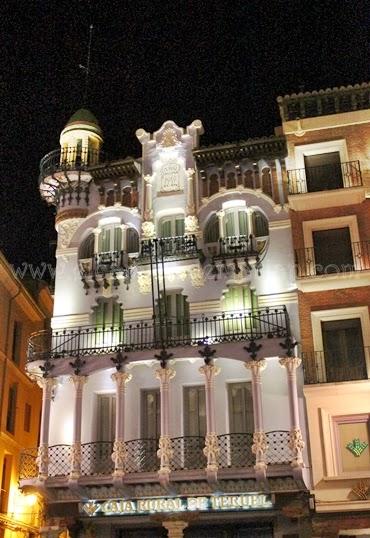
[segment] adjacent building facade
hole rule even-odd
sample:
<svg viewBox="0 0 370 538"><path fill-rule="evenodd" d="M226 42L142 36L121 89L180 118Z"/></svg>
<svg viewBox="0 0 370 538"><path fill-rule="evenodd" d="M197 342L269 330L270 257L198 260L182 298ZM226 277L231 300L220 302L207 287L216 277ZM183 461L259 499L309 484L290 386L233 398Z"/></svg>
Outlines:
<svg viewBox="0 0 370 538"><path fill-rule="evenodd" d="M37 445L41 407L41 391L29 378L25 373L28 339L31 333L44 329L52 311L52 300L47 287L41 287L34 298L15 276L11 267L0 252L0 363L1 381L0 404L0 462L1 482L0 505L0 537L11 538L18 536L37 537L42 518L43 503L41 498L32 493L22 494L18 487L20 472L20 451Z"/></svg>
<svg viewBox="0 0 370 538"><path fill-rule="evenodd" d="M42 530L42 536L58 536L68 529L70 536L129 537L275 536L280 537L310 536L312 519L317 537L352 527L330 527L330 513L365 510L367 500L351 500L352 491L369 470L367 382L370 271L367 139L366 130L370 115L369 86L365 86L279 98L283 123L275 136L201 148L202 123L197 119L184 129L167 120L154 134L141 129L135 133L142 146L142 157L107 162L102 159L102 134L97 121L87 109L79 110L61 131L60 148L43 157L40 168L40 192L47 202L56 205L58 239L54 310L51 331L41 331L30 338L27 371L43 388L42 416L39 447L24 452L21 485L24 491L38 491L48 499L48 522ZM366 520L357 518L360 527Z"/></svg>

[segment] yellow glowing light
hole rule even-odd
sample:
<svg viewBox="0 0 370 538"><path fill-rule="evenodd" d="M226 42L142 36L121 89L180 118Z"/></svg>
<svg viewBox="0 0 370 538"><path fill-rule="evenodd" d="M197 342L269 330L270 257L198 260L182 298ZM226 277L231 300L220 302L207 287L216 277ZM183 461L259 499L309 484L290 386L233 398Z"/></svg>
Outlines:
<svg viewBox="0 0 370 538"><path fill-rule="evenodd" d="M25 496L25 504L28 506L33 506L38 502L38 498L36 494L30 494Z"/></svg>

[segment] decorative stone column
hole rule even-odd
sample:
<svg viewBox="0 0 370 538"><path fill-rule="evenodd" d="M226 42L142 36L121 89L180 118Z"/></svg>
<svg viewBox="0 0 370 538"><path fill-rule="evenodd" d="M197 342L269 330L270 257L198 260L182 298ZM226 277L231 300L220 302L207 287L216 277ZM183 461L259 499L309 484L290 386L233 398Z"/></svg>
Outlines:
<svg viewBox="0 0 370 538"><path fill-rule="evenodd" d="M168 538L183 538L184 534L184 530L188 527L188 522L180 520L165 520L162 524L165 529L167 530L168 534Z"/></svg>
<svg viewBox="0 0 370 538"><path fill-rule="evenodd" d="M82 406L83 388L88 378L85 376L80 376L75 374L70 377L71 382L73 382L75 389L74 421L73 424L73 443L71 449L71 460L70 481L77 481L80 475L81 467L81 434L82 412Z"/></svg>
<svg viewBox="0 0 370 538"><path fill-rule="evenodd" d="M297 357L286 357L279 360L281 366L286 368L288 384L288 391L290 414L290 424L291 424L289 445L293 455L291 465L295 473L299 477L301 477L304 463L303 460L303 450L305 445L300 427L299 409L296 374L296 369L301 365L301 359Z"/></svg>
<svg viewBox="0 0 370 538"><path fill-rule="evenodd" d="M225 212L224 210L220 210L216 212L216 214L219 220L219 234L220 238L223 238L224 236L224 222Z"/></svg>
<svg viewBox="0 0 370 538"><path fill-rule="evenodd" d="M161 433L159 441L159 448L157 452L158 458L160 458L160 468L158 472L160 482L163 487L168 488L169 482L169 476L171 471L170 466L173 451L171 445L171 439L169 433L169 381L175 377L176 373L173 368L165 367L160 367L155 372L156 377L160 382L160 405L161 419L160 421Z"/></svg>
<svg viewBox="0 0 370 538"><path fill-rule="evenodd" d="M218 460L219 451L218 444L218 440L216 430L215 405L214 377L220 373L220 369L211 362L200 367L199 372L205 376L205 390L206 412L206 426L207 430L203 452L207 459L207 463L206 472L208 481L213 483L217 480Z"/></svg>
<svg viewBox="0 0 370 538"><path fill-rule="evenodd" d="M115 439L113 447L112 460L114 463L114 470L113 477L118 480L122 479L125 473L125 464L127 455L126 446L124 440L125 418L124 420L125 402L125 390L126 384L131 380L132 375L123 371L114 372L111 377L116 384L116 412L115 435Z"/></svg>
<svg viewBox="0 0 370 538"><path fill-rule="evenodd" d="M261 373L266 367L266 361L263 359L259 360L251 360L245 363L245 367L251 371L252 379L251 378L252 386L253 409L254 421L254 427L252 451L255 454L256 462L254 467L257 480L265 480L266 476L266 470L267 466L266 461L266 454L268 447L266 436L263 426L262 397L262 392Z"/></svg>
<svg viewBox="0 0 370 538"><path fill-rule="evenodd" d="M121 233L121 250L125 252L127 251L127 231L128 225L126 224L122 224L120 225Z"/></svg>
<svg viewBox="0 0 370 538"><path fill-rule="evenodd" d="M144 178L145 199L144 212L144 221L148 221L152 220L152 212L153 214L152 207L152 179L153 179L151 175L145 175Z"/></svg>
<svg viewBox="0 0 370 538"><path fill-rule="evenodd" d="M49 461L48 454L48 447L50 423L50 415L52 392L56 384L56 378L43 378L38 380L38 384L42 389L42 409L40 431L40 442L38 450L38 455L36 461L39 472L38 476L40 480L45 480L48 476L48 465Z"/></svg>
<svg viewBox="0 0 370 538"><path fill-rule="evenodd" d="M193 215L195 214L195 210L194 185L194 178L195 170L191 168L186 169L187 185L187 214L189 215Z"/></svg>
<svg viewBox="0 0 370 538"><path fill-rule="evenodd" d="M100 229L102 228L96 228L93 230L94 238L94 254L100 253L99 252L99 236L102 230Z"/></svg>

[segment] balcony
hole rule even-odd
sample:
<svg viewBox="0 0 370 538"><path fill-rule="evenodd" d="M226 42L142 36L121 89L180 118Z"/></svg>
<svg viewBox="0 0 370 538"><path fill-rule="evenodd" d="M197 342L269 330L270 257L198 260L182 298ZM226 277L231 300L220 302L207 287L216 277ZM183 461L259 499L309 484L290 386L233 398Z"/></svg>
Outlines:
<svg viewBox="0 0 370 538"><path fill-rule="evenodd" d="M235 471L235 477L239 474L241 469L248 469L252 474L255 461L255 456L252 452L253 433L233 433L218 435L219 451L219 464L220 474L227 469ZM125 442L127 458L125 464L125 473L140 482L142 473L156 473L159 469L159 459L157 455L158 445L158 439L138 439ZM179 471L200 471L199 478L203 477L203 473L206 466L206 459L203 452L206 440L202 437L189 436L173 438L172 443L173 455L171 463L171 471L175 473ZM81 477L89 477L92 482L95 477L111 475L115 469L111 456L113 449L113 442L93 442L81 444ZM289 431L272 431L266 433L268 445L266 460L273 473L291 474L290 467L284 470L284 466L291 466L292 456L289 446ZM68 445L49 446L49 461L48 476L50 485L55 479L68 478L71 468L70 458L72 446ZM38 471L36 460L37 456L37 448L23 450L20 462L20 481L26 481L37 477Z"/></svg>
<svg viewBox="0 0 370 538"><path fill-rule="evenodd" d="M288 176L289 195L294 195L346 188L359 187L363 186L362 177L359 161L350 161L337 164L330 164L290 170L287 172Z"/></svg>
<svg viewBox="0 0 370 538"><path fill-rule="evenodd" d="M320 351L303 352L302 355L304 375L304 380L305 384L312 384L363 380L368 379L366 364L366 356L369 360L370 347L361 348L351 349L351 357L349 357L343 352L336 355L330 352Z"/></svg>
<svg viewBox="0 0 370 538"><path fill-rule="evenodd" d="M295 252L296 275L299 279L333 274L355 272L370 270L370 240L366 240L364 241L351 243L352 259L345 263L339 262L337 263L334 258L332 263L316 263L317 254L314 247L298 249Z"/></svg>
<svg viewBox="0 0 370 538"><path fill-rule="evenodd" d="M126 251L110 251L108 252L103 252L96 254L91 258L83 259L79 259L80 270L83 277L100 275L104 276L111 273L123 273L124 276L129 276L130 268L133 262Z"/></svg>
<svg viewBox="0 0 370 538"><path fill-rule="evenodd" d="M137 263L144 265L156 260L160 263L163 261L178 261L195 258L198 258L199 252L197 246L197 240L194 235L188 236L179 236L145 240L141 242L141 248Z"/></svg>
<svg viewBox="0 0 370 538"><path fill-rule="evenodd" d="M63 148L51 151L43 157L40 163L40 174L39 178L40 184L47 176L54 176L57 172L79 171L85 170L92 166L97 165L102 159L103 154L100 150L89 148Z"/></svg>
<svg viewBox="0 0 370 538"><path fill-rule="evenodd" d="M247 310L235 313L216 313L204 314L195 318L176 319L176 318L140 320L127 322L119 326L110 327L98 326L88 326L56 331L45 330L34 333L30 336L28 348L28 362L50 359L60 360L64 358L98 356L111 354L120 351L129 352L160 349L165 346L170 348L179 347L185 348L207 344L219 344L260 340L264 338L268 340L275 338L282 339L286 337L289 321L287 310L283 305L282 307Z"/></svg>

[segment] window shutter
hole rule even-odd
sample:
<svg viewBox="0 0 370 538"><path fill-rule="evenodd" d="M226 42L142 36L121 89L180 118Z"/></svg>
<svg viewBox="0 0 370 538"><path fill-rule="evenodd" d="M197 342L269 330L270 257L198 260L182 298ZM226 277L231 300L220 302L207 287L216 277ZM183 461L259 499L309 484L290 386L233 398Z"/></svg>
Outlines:
<svg viewBox="0 0 370 538"><path fill-rule="evenodd" d="M184 218L176 218L175 223L175 235L178 236L183 236L185 231L184 220Z"/></svg>
<svg viewBox="0 0 370 538"><path fill-rule="evenodd" d="M114 230L114 251L121 251L122 249L122 230L120 227L116 227Z"/></svg>
<svg viewBox="0 0 370 538"><path fill-rule="evenodd" d="M239 235L248 235L247 212L243 210L238 212L239 228Z"/></svg>
<svg viewBox="0 0 370 538"><path fill-rule="evenodd" d="M225 233L226 237L235 236L235 229L234 216L233 212L228 211L230 212L226 212L225 217Z"/></svg>

